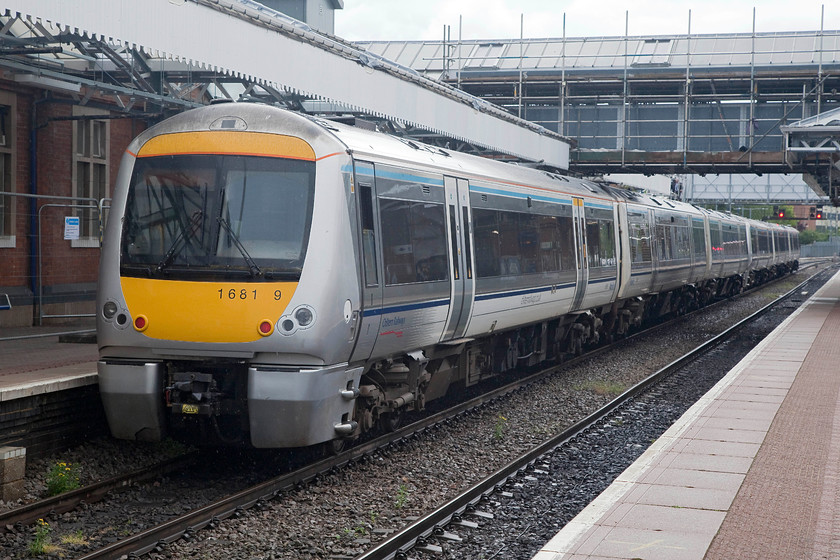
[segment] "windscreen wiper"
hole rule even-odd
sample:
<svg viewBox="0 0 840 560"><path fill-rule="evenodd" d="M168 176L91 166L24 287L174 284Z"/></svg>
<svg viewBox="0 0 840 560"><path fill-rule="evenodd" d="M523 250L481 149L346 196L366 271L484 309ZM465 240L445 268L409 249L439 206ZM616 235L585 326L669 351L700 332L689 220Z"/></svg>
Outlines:
<svg viewBox="0 0 840 560"><path fill-rule="evenodd" d="M174 259L186 246L200 225L203 212L197 210L192 216L188 227L182 230L172 243L170 247L156 267L156 273L160 273L171 264Z"/></svg>
<svg viewBox="0 0 840 560"><path fill-rule="evenodd" d="M240 252L248 265L252 276L253 277L262 275L262 271L244 247L228 222L228 221L221 217L216 217L220 224L228 234L231 240Z"/></svg>

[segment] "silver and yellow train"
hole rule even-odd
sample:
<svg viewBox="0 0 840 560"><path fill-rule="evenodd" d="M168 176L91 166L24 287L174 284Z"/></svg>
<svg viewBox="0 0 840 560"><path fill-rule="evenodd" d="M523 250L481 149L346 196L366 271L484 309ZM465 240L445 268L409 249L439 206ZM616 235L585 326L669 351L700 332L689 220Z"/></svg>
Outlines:
<svg viewBox="0 0 840 560"><path fill-rule="evenodd" d="M298 447L352 438L378 426L393 429L406 409L422 409L427 401L492 376L578 352L601 339L621 336L648 318L679 312L796 268L799 249L797 231L556 174L467 155L257 104L229 103L187 111L148 129L130 144L121 164L102 252L98 301L99 383L110 428L118 438L156 440L170 434L192 442L246 444L258 447Z"/></svg>

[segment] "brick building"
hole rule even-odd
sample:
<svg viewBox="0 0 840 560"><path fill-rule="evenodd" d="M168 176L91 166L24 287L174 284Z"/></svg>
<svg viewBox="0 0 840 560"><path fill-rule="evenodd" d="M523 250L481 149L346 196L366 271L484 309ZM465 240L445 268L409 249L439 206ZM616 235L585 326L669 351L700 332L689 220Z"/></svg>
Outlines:
<svg viewBox="0 0 840 560"><path fill-rule="evenodd" d="M82 106L78 96L70 95L29 82L22 83L7 71L0 83L0 190L7 196L0 196L0 309L0 327L31 325L44 320L59 321L66 318L61 316L93 313L99 257L100 200L106 200L102 219L107 218L108 198L117 173L121 156L131 139L148 126L148 120L125 113L112 96L91 95ZM65 239L65 222L69 223L68 237L73 239ZM78 236L74 232L74 223L78 223Z"/></svg>

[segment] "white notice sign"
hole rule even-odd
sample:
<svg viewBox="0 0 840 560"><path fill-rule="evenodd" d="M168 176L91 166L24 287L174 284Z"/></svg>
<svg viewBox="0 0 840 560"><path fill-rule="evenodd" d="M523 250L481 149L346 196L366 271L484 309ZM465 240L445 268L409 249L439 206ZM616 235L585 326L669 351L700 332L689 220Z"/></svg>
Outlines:
<svg viewBox="0 0 840 560"><path fill-rule="evenodd" d="M79 239L80 235L80 217L65 217L64 234L64 240L75 240Z"/></svg>

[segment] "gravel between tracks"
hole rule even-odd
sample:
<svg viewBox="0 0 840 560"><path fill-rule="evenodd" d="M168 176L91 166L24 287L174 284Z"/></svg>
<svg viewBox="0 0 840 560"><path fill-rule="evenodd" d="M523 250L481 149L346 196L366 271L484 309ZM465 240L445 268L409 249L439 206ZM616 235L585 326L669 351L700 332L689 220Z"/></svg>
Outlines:
<svg viewBox="0 0 840 560"><path fill-rule="evenodd" d="M365 551L391 533L450 499L532 447L600 407L617 394L790 289L811 273L796 273L780 283L678 321L677 325L621 345L579 366L566 368L546 381L537 383L431 432L330 475L232 519L225 520L215 529L201 531L188 541L180 540L160 551L151 553L149 558L306 559L348 559ZM150 455L149 447L127 445L106 440L92 443L68 453L27 466L27 489L36 495L44 485L44 473L57 461L76 460L84 476L83 482L111 476L131 464L131 470ZM12 560L26 556L20 545L30 541L33 536L22 531L0 536L0 558ZM616 476L597 470L581 474L582 479ZM94 530L82 528L82 537L93 543L98 537ZM68 558L79 548L71 544L59 544ZM50 536L59 543L59 530ZM117 454L124 459L118 463L113 457Z"/></svg>

